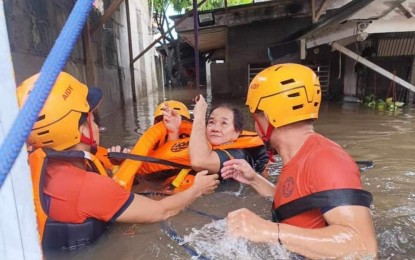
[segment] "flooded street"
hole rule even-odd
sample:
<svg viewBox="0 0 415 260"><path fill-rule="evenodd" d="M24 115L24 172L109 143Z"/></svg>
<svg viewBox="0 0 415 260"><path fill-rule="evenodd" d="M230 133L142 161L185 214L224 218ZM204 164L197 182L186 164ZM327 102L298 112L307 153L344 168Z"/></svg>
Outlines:
<svg viewBox="0 0 415 260"><path fill-rule="evenodd" d="M323 103L320 110L320 118L315 123L315 130L336 142L349 152L356 161L373 161L374 167L362 171L362 179L365 189L373 194L374 200L372 207L379 246L379 259L415 259L415 132L415 109L406 107L402 110L392 112L383 112L354 103ZM270 215L271 201L260 197L251 189L231 181L222 184L214 194L204 196L178 215L161 223L143 225L133 224L116 224L90 247L70 252L44 252L46 259L186 259L196 259L195 255L201 255L199 259L297 259L279 246L259 245L231 239L226 236L225 218L228 212L244 207L248 208L269 219ZM102 133L101 142L103 146L118 145L133 146L141 134L152 124L154 108L162 101L172 99L181 101L193 109L192 98L197 94L196 90L185 88L172 91L168 89L144 99L138 99L136 106L131 105L107 115L101 115L101 125L106 127L106 131ZM243 99L230 101L241 106L245 114L245 129L253 131L253 123ZM210 92L202 89L201 93L208 97L211 106L228 100L212 100ZM280 169L277 163L272 168L275 174Z"/></svg>

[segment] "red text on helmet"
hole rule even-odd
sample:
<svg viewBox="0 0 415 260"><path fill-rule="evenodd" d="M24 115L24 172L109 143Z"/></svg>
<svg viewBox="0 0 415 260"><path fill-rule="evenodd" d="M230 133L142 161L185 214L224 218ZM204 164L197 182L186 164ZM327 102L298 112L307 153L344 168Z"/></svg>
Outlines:
<svg viewBox="0 0 415 260"><path fill-rule="evenodd" d="M63 95L63 99L66 100L69 96L71 93L73 89L71 86L68 86L65 91Z"/></svg>

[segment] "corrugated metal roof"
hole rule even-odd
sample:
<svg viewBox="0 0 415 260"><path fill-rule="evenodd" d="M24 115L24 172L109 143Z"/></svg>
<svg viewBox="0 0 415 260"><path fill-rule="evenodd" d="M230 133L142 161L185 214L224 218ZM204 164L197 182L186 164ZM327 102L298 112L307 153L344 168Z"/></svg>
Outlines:
<svg viewBox="0 0 415 260"><path fill-rule="evenodd" d="M407 33L396 33L384 34L380 37L378 41L377 56L384 57L389 56L411 56L415 55L415 32L409 32Z"/></svg>

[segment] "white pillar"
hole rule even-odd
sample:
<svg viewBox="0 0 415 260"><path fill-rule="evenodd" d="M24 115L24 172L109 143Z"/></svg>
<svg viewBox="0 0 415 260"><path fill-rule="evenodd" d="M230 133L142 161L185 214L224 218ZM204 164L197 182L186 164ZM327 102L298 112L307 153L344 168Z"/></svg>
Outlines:
<svg viewBox="0 0 415 260"><path fill-rule="evenodd" d="M345 67L344 74L344 90L343 92L344 96L356 96L356 92L357 78L355 72L355 64L356 64L355 60L348 58L346 58L344 62L344 69Z"/></svg>
<svg viewBox="0 0 415 260"><path fill-rule="evenodd" d="M0 190L0 259L11 259L15 260L24 259L42 259L42 251L39 243L33 198L30 171L27 162L27 152L22 149L20 154L17 158L9 174ZM0 77L2 81L1 85L0 106L0 145L3 144L5 137L9 131L12 124L18 113L18 108L16 94L16 86L14 78L13 66L10 51L6 24L4 10L4 2L0 0L0 40Z"/></svg>
<svg viewBox="0 0 415 260"><path fill-rule="evenodd" d="M206 61L205 65L206 71L206 81L207 87L206 85L207 89L207 96L211 96L211 62Z"/></svg>

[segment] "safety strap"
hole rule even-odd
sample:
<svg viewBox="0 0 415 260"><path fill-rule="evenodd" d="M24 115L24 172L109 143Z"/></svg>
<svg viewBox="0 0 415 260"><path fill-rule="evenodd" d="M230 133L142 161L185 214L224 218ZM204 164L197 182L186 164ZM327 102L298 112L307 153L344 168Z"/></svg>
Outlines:
<svg viewBox="0 0 415 260"><path fill-rule="evenodd" d="M84 158L84 151L74 150L56 151L56 150L45 148L43 148L44 151L47 157L52 158L60 159L75 158Z"/></svg>
<svg viewBox="0 0 415 260"><path fill-rule="evenodd" d="M125 153L117 152L109 152L108 154L108 158L117 159L129 159L139 161L149 162L152 163L161 164L174 167L177 168L183 168L187 169L191 168L190 166L170 161L158 158L147 156L138 155Z"/></svg>
<svg viewBox="0 0 415 260"><path fill-rule="evenodd" d="M49 158L59 159L82 158L89 160L93 162L94 170L99 174L106 176L108 176L105 170L101 164L97 163L98 159L90 153L85 151L73 150L58 151L51 149L47 148L43 148L43 152L45 153L45 157L41 171L42 171L40 179L40 183L39 187L45 187L44 184L46 167ZM40 201L45 213L49 213L50 200L49 196L43 193L43 189L40 188Z"/></svg>
<svg viewBox="0 0 415 260"><path fill-rule="evenodd" d="M180 186L180 185L191 170L192 169L181 169L181 170L177 176L172 182L171 185L172 185L176 188Z"/></svg>
<svg viewBox="0 0 415 260"><path fill-rule="evenodd" d="M353 205L364 206L369 208L373 198L371 193L363 190L357 189L334 189L325 191L317 192L304 197L299 198L292 201L284 204L275 209L272 210L272 220L275 222L280 222L284 220L316 208L334 207L348 205Z"/></svg>
<svg viewBox="0 0 415 260"><path fill-rule="evenodd" d="M43 149L45 153L46 157L51 158L59 159L78 158L83 158L93 162L93 169L98 173L105 176L109 176L108 175L105 169L102 165L100 161L91 153L86 151L73 150L57 151L52 149L44 148Z"/></svg>
<svg viewBox="0 0 415 260"><path fill-rule="evenodd" d="M98 171L97 174L107 176L106 171L96 157L90 153L85 151L67 150L69 151L58 151L51 149L44 148L42 151L44 153L44 157L39 178L38 194L39 202L45 216L45 222L39 222L38 224L43 226L39 230L41 238L42 247L50 249L59 249L70 250L85 246L96 240L101 234L107 230L109 223L93 218L88 218L85 222L76 224L72 223L67 223L56 221L49 217L50 196L43 192L45 177L46 166L50 158L60 159L81 158L91 161L94 170Z"/></svg>

